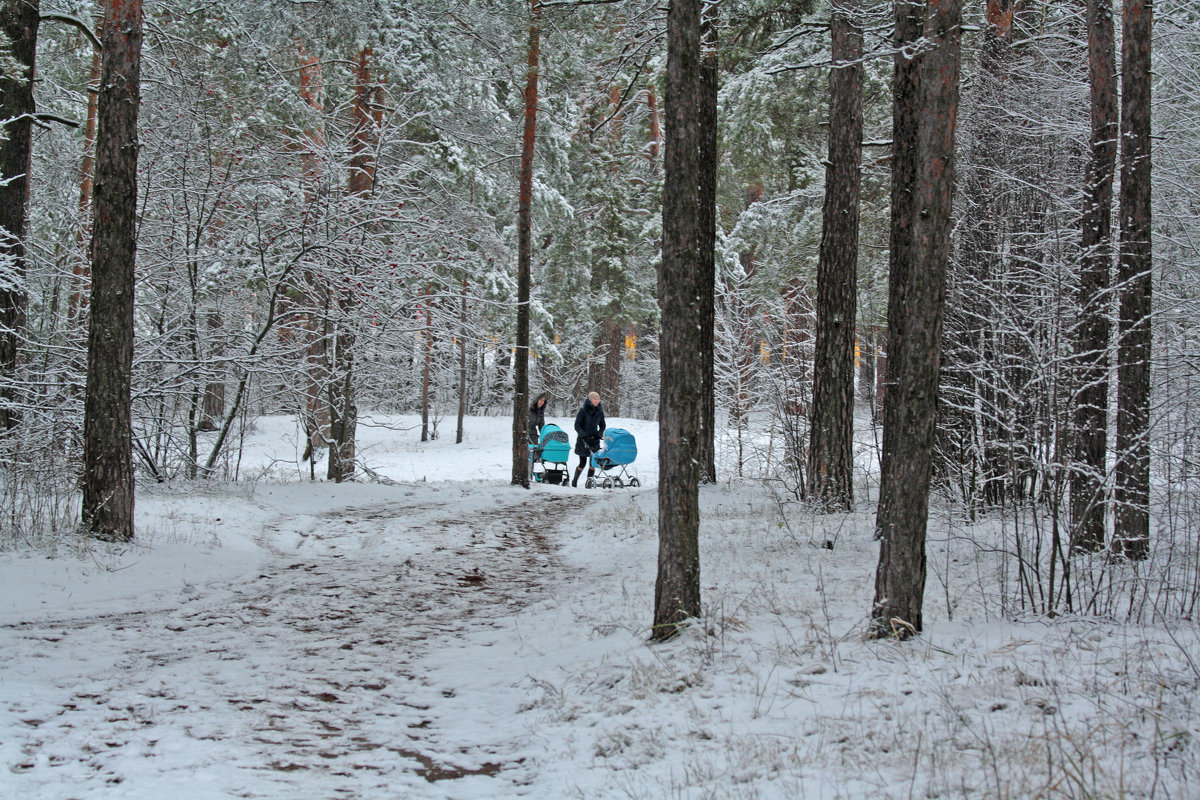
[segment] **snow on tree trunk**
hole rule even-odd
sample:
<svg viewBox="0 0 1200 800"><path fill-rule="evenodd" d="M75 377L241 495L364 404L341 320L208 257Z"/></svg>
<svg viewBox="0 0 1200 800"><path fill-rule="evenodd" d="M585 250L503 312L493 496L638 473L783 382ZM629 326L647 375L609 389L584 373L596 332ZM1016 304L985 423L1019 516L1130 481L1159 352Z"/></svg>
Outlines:
<svg viewBox="0 0 1200 800"><path fill-rule="evenodd" d="M33 94L39 14L38 0L3 0L0 4L0 28L6 40L5 57L9 61L0 72L0 119L3 131L0 143L0 432L16 428L20 418L16 385L20 360L21 341L26 323L28 297L26 284L27 272L25 239L28 219L29 177L32 161L32 132L35 103Z"/></svg>
<svg viewBox="0 0 1200 800"><path fill-rule="evenodd" d="M1121 137L1120 244L1118 273L1120 301L1118 361L1116 506L1114 536L1123 555L1141 561L1149 556L1150 411L1152 276L1151 220L1151 72L1152 4L1146 0L1123 0Z"/></svg>
<svg viewBox="0 0 1200 800"><path fill-rule="evenodd" d="M1075 332L1077 391L1073 416L1074 458L1070 480L1072 533L1071 546L1074 550L1095 551L1104 546L1106 527L1105 478L1106 474L1109 362L1112 304L1109 290L1113 256L1112 225L1113 186L1119 129L1113 0L1088 0L1087 11L1091 121L1090 156L1087 166L1082 224L1082 261L1078 296L1080 316Z"/></svg>

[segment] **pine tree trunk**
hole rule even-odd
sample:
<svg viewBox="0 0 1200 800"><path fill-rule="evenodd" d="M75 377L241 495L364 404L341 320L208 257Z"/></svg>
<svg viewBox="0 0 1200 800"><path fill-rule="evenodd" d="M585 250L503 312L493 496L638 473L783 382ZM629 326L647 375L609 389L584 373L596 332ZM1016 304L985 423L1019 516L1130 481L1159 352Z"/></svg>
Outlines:
<svg viewBox="0 0 1200 800"><path fill-rule="evenodd" d="M853 441L854 365L860 177L863 121L862 106L862 35L856 2L850 0L833 6L831 23L833 67L830 74L829 159L826 172L823 231L818 264L815 350L808 477L810 498L818 509L831 512L851 509L853 500Z"/></svg>
<svg viewBox="0 0 1200 800"><path fill-rule="evenodd" d="M1106 533L1105 486L1107 444L1108 384L1112 305L1109 292L1113 247L1111 228L1115 163L1119 129L1113 0L1088 0L1087 13L1091 107L1090 157L1087 167L1082 225L1082 265L1079 287L1080 318L1076 330L1076 378L1078 389L1073 417L1074 439L1074 463L1070 478L1072 530L1071 549L1092 552L1103 548Z"/></svg>
<svg viewBox="0 0 1200 800"><path fill-rule="evenodd" d="M211 369L214 374L206 383L203 395L203 405L199 430L210 431L216 430L219 422L225 416L225 369L222 363L224 355L224 348L219 339L224 325L219 311L212 309L206 315L207 328L216 343L208 349L212 364Z"/></svg>
<svg viewBox="0 0 1200 800"><path fill-rule="evenodd" d="M91 233L90 219L94 184L94 171L97 112L102 55L100 49L95 49L89 75L87 113L84 129L84 150L80 165L79 225L76 234L78 250L72 269L73 273L68 310L70 320L77 319L86 306L90 279L90 256L88 249Z"/></svg>
<svg viewBox="0 0 1200 800"><path fill-rule="evenodd" d="M423 357L421 402L422 424L420 441L425 442L430 441L430 400L431 378L433 355L433 296L432 285L426 287L425 316L425 322L423 340Z"/></svg>
<svg viewBox="0 0 1200 800"><path fill-rule="evenodd" d="M529 486L529 458L527 428L529 340L530 330L530 293L532 250L532 194L534 147L535 143L540 49L540 34L542 19L541 0L530 0L530 19L522 146L518 212L518 293L516 342L513 397L512 485Z"/></svg>
<svg viewBox="0 0 1200 800"><path fill-rule="evenodd" d="M1150 455L1149 434L1152 339L1151 156L1151 69L1152 5L1148 0L1123 0L1121 138L1120 239L1119 267L1120 301L1118 363L1116 508L1114 536L1124 556L1141 561L1149 556L1149 505Z"/></svg>
<svg viewBox="0 0 1200 800"><path fill-rule="evenodd" d="M660 479L658 511L659 552L652 640L659 641L675 636L681 623L700 614L699 512L698 495L703 382L697 331L701 324L698 277L702 273L698 173L700 131L696 106L700 88L700 0L672 0L667 19L666 129L664 164L663 216L663 252L658 279L658 298L661 312L659 434Z"/></svg>
<svg viewBox="0 0 1200 800"><path fill-rule="evenodd" d="M0 144L0 259L11 263L12 273L0 279L0 431L12 430L19 424L18 397L15 386L20 360L20 343L26 324L28 296L25 284L27 273L25 238L28 218L29 174L32 163L32 130L35 105L33 92L39 16L39 0L3 0L0 4L0 28L6 40L5 54L12 65L20 68L18 75L7 69L0 70L0 119L3 129Z"/></svg>
<svg viewBox="0 0 1200 800"><path fill-rule="evenodd" d="M621 394L620 363L623 351L624 339L624 332L617 319L610 317L601 325L604 339L602 373L603 377L599 384L607 415L615 417L621 415Z"/></svg>
<svg viewBox="0 0 1200 800"><path fill-rule="evenodd" d="M102 29L103 57L98 113L92 252L93 256L84 429L83 523L97 539L129 542L134 536L134 478L132 461L131 384L134 329L134 281L136 250L138 123L142 29L142 0L108 0Z"/></svg>
<svg viewBox="0 0 1200 800"><path fill-rule="evenodd" d="M344 317L334 337L334 374L340 379L329 382L328 401L330 413L330 435L329 458L327 466L327 479L340 483L352 479L354 474L357 409L355 401L353 383L353 358L354 336L352 331L347 329L350 320Z"/></svg>
<svg viewBox="0 0 1200 800"><path fill-rule="evenodd" d="M697 106L699 135L698 141L700 269L697 279L701 316L699 339L702 379L701 399L702 405L699 451L701 462L701 481L709 483L716 483L715 440L715 298L716 268L715 256L717 203L716 193L718 162L718 98L719 94L717 4L706 4L702 11L701 26L701 55Z"/></svg>
<svg viewBox="0 0 1200 800"><path fill-rule="evenodd" d="M464 421L467 405L468 390L467 385L467 353L466 349L467 327L467 281L464 277L462 281L462 290L460 312L458 346L459 344L459 384L456 435L456 444L462 444L464 431Z"/></svg>
<svg viewBox="0 0 1200 800"><path fill-rule="evenodd" d="M918 66L897 55L895 87L893 209L893 271L889 279L888 385L886 395L880 497L875 531L881 545L871 617L874 635L907 637L923 630L922 608L926 571L925 541L937 405L938 376L954 176L954 137L959 85L961 7L958 0L931 0L924 32L929 45ZM897 3L897 45L913 42L920 36L920 5Z"/></svg>

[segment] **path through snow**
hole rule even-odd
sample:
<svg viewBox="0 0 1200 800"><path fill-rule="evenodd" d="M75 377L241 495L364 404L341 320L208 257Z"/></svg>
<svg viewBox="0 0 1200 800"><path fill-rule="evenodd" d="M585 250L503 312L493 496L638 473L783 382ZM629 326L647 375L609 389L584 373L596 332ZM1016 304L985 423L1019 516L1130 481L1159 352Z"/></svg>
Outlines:
<svg viewBox="0 0 1200 800"><path fill-rule="evenodd" d="M4 767L41 785L47 798L73 786L77 797L165 796L161 782L137 786L148 759L158 774L208 782L211 796L404 797L404 787L452 779L465 790L473 777L488 782L494 796L515 793L532 775L519 741L533 732L534 721L519 722L521 708L501 707L520 693L497 693L489 679L521 674L512 631L518 612L536 601L552 601L565 576L547 527L590 502L583 494L491 489L490 508L448 502L430 510L427 495L372 506L340 509L307 518L285 514L265 525L261 543L273 554L245 580L220 587L188 587L180 604L172 608L24 622L0 627L19 658L5 669L4 681L29 680L30 697L8 710L21 722L5 739L22 754ZM50 665L59 675L35 675L40 665ZM464 723L479 736L464 740ZM188 785L189 798L202 787Z"/></svg>

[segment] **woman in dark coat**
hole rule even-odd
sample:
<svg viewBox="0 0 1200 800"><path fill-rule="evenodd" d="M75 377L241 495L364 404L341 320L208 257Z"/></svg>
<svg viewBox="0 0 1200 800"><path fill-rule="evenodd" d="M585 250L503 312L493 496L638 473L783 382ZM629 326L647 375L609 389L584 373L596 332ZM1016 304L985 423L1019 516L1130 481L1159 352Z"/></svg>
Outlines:
<svg viewBox="0 0 1200 800"><path fill-rule="evenodd" d="M529 413L527 434L531 444L536 445L540 443L540 432L545 423L545 407L547 399L546 393L541 393L535 399L530 406Z"/></svg>
<svg viewBox="0 0 1200 800"><path fill-rule="evenodd" d="M588 397L576 416L574 426L577 436L575 451L581 460L575 470L571 486L577 486L580 475L586 465L589 479L594 475L594 469L590 464L590 455L599 450L606 425L603 407L598 393L594 391L589 393Z"/></svg>

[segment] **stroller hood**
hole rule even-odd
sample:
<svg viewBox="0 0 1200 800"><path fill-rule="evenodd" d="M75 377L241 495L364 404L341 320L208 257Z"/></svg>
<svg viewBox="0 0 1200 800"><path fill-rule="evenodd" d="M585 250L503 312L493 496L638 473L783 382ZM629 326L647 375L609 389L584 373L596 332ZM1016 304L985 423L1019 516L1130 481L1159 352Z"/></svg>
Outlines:
<svg viewBox="0 0 1200 800"><path fill-rule="evenodd" d="M599 456L613 464L631 464L635 461L637 454L636 438L626 430L618 428L608 428L605 433L603 447Z"/></svg>

